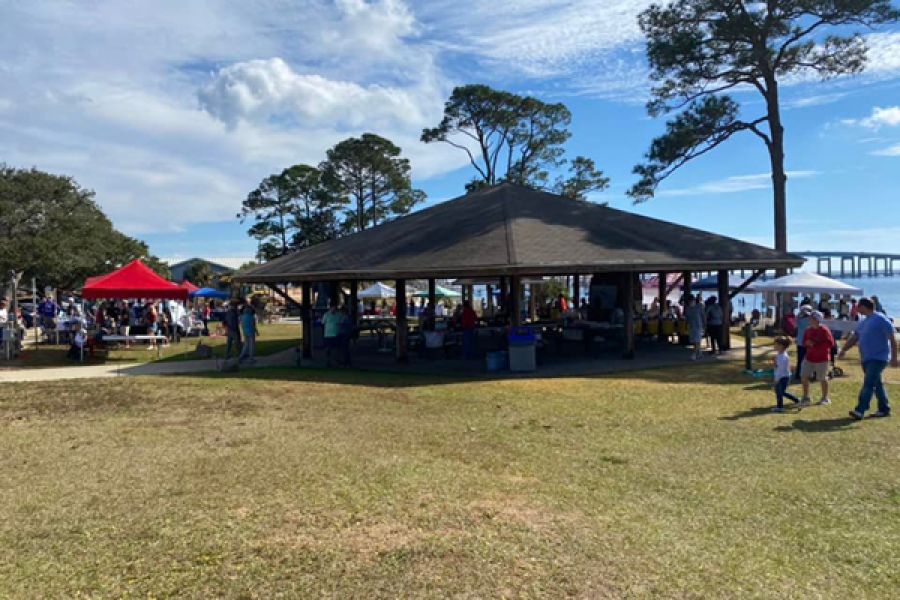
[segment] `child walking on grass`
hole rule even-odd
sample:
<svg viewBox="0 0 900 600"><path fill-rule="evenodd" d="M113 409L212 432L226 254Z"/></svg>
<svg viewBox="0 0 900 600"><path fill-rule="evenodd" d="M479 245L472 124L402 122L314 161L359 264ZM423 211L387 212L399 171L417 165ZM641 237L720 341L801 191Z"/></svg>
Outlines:
<svg viewBox="0 0 900 600"><path fill-rule="evenodd" d="M795 404L799 404L800 400L796 397L788 392L787 389L791 379L790 358L787 351L791 343L790 337L780 336L775 339L774 346L776 351L776 355L774 359L774 376L776 400L777 404L771 411L778 413L785 412L783 404L784 398L787 398Z"/></svg>

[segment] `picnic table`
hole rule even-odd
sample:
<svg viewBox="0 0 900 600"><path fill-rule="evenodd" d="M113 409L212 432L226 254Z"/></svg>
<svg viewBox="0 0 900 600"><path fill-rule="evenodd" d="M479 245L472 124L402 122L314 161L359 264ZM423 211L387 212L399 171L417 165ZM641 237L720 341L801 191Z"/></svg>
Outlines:
<svg viewBox="0 0 900 600"><path fill-rule="evenodd" d="M152 342L156 349L157 353L157 358L161 358L161 349L162 345L167 345L168 341L167 336L147 334L148 335L130 335L126 336L122 335L104 335L102 338L102 343L113 342L125 342L126 346L130 342Z"/></svg>

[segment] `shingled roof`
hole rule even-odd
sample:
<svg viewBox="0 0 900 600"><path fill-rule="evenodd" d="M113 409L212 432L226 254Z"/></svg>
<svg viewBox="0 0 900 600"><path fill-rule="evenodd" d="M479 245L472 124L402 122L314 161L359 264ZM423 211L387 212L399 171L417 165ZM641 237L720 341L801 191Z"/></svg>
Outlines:
<svg viewBox="0 0 900 600"><path fill-rule="evenodd" d="M700 271L722 269L765 269L800 267L803 258L720 235L511 184L502 184L456 198L355 234L313 246L238 273L233 279L240 282L263 283L336 280L527 275L582 274L613 271Z"/></svg>

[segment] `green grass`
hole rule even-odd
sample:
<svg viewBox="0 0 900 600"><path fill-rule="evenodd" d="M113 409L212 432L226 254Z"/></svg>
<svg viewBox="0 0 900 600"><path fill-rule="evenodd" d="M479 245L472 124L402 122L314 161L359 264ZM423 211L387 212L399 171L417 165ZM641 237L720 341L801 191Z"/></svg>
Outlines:
<svg viewBox="0 0 900 600"><path fill-rule="evenodd" d="M112 350L100 352L93 358L87 356L83 364L102 364L111 362L132 363L140 363L158 361L165 362L191 360L197 359L195 352L198 341L212 347L214 356L224 357L226 339L223 335L214 337L196 337L182 338L178 344L171 344L163 347L158 358L155 350L147 350L146 343L127 350ZM300 339L300 328L298 324L260 324L256 348L256 356L265 356L298 346ZM8 364L20 367L49 367L70 366L76 364L66 358L68 346L43 344L36 347L27 348L19 358Z"/></svg>
<svg viewBox="0 0 900 600"><path fill-rule="evenodd" d="M0 415L0 591L11 597L133 596L250 597L721 597L895 597L900 585L900 426L898 418L851 423L844 419L858 385L857 373L834 384L834 405L786 415L768 414L773 399L769 388L741 375L738 363L711 363L598 378L468 381L346 371L263 370L236 377L123 378L91 381L5 385ZM889 390L900 401L900 384Z"/></svg>

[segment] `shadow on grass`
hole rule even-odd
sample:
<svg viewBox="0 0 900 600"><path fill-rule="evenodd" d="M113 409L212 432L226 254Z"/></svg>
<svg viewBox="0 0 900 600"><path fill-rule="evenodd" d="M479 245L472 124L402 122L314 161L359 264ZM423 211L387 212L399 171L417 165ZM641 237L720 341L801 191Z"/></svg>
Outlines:
<svg viewBox="0 0 900 600"><path fill-rule="evenodd" d="M552 364L539 367L537 371L525 373L499 372L486 372L481 361L470 361L466 364L457 363L441 372L440 361L405 366L388 361L375 365L367 364L360 367L330 369L316 363L299 366L257 367L230 373L211 371L171 375L180 376L219 379L275 380L397 388L499 381L524 381L538 379L595 379L599 381L624 378L653 383L672 384L703 384L740 385L743 381L739 363L720 361L704 363L681 363L660 366L649 364L637 369L634 362L615 357L598 359L604 363L599 369L595 361L585 361L581 364L560 365Z"/></svg>
<svg viewBox="0 0 900 600"><path fill-rule="evenodd" d="M769 415L778 414L772 412L772 406L768 406L764 407L756 407L727 416L719 417L719 420L731 421L735 421L747 418L757 417L765 415ZM800 409L795 407L785 406L785 411L799 413Z"/></svg>
<svg viewBox="0 0 900 600"><path fill-rule="evenodd" d="M841 431L848 431L850 426L857 422L849 417L842 417L840 418L826 419L813 421L809 420L799 419L794 421L789 425L784 425L774 428L775 431L784 432L788 432L799 431L807 433L817 433Z"/></svg>
<svg viewBox="0 0 900 600"><path fill-rule="evenodd" d="M256 357L262 357L278 353L298 346L300 340L294 339L286 338L282 339L257 340L256 345ZM180 350L168 355L154 362L179 362L202 359L206 357L200 357L196 355L196 342L192 342L186 347L177 349ZM215 345L210 345L205 338L191 338L201 340L202 339L205 345L212 348L212 358L224 358L226 347L224 343L219 343ZM239 345L236 350L240 353L242 346Z"/></svg>

